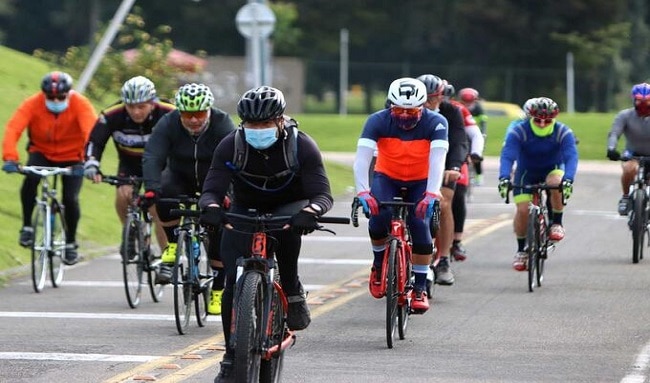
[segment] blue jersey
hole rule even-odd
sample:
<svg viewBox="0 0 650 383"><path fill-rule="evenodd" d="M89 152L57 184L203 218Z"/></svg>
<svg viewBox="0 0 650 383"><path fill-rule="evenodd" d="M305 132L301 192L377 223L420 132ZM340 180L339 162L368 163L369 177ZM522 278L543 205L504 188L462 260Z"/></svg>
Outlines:
<svg viewBox="0 0 650 383"><path fill-rule="evenodd" d="M564 168L565 178L574 180L577 171L578 155L574 135L571 129L559 122L554 123L551 133L545 136L540 136L534 133L529 119L515 126L507 136L501 152L499 178L509 178L514 162L517 161L517 169L518 173L527 172L535 174L545 174L555 168Z"/></svg>

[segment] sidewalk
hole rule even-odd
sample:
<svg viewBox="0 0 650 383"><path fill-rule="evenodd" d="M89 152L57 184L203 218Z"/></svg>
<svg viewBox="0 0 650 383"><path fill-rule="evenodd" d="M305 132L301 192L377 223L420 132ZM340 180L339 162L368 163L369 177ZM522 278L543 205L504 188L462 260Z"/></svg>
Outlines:
<svg viewBox="0 0 650 383"><path fill-rule="evenodd" d="M578 163L578 173L614 174L619 176L621 173L621 169L620 162L616 162L605 160L601 161L589 160L585 160ZM353 163L355 153L347 152L323 152L323 158L326 160L349 166L351 167ZM484 167L491 169L498 169L499 163L499 157L485 157L484 162Z"/></svg>

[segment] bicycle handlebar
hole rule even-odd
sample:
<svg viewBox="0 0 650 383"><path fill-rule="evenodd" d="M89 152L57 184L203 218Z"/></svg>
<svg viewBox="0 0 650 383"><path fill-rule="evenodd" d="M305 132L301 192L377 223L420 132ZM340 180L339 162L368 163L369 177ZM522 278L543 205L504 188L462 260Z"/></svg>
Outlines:
<svg viewBox="0 0 650 383"><path fill-rule="evenodd" d="M133 176L114 176L108 175L106 176L102 176L102 180L101 182L109 184L114 186L131 185L135 185L143 183L143 177Z"/></svg>
<svg viewBox="0 0 650 383"><path fill-rule="evenodd" d="M515 188L529 189L546 190L557 190L562 191L562 185L552 186L548 185L544 183L539 183L535 184L510 184L508 188L508 192L506 196L505 203L509 205L510 199L510 192ZM563 192L562 194L562 201L563 205L566 205L566 199Z"/></svg>
<svg viewBox="0 0 650 383"><path fill-rule="evenodd" d="M46 177L56 175L77 175L73 168L74 167L60 167L38 166L30 166L26 165L24 166L20 166L19 169L20 173L25 174L33 174L37 175L41 177Z"/></svg>
<svg viewBox="0 0 650 383"><path fill-rule="evenodd" d="M395 200L391 201L378 201L378 206L395 207L410 207L418 205L414 202L406 202L402 200ZM358 216L358 210L361 206L358 196L353 199L351 215L351 221L354 227L359 227ZM439 206L439 199L438 204Z"/></svg>

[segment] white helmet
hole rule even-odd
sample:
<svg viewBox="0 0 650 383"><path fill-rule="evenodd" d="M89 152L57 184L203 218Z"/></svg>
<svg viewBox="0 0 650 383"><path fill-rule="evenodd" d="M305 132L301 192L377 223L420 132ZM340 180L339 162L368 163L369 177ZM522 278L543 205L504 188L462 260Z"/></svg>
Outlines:
<svg viewBox="0 0 650 383"><path fill-rule="evenodd" d="M532 98L530 99L529 99L524 103L522 108L525 114L526 119L531 117L531 110L534 105L536 102L537 98Z"/></svg>
<svg viewBox="0 0 650 383"><path fill-rule="evenodd" d="M144 76L137 76L125 81L121 90L121 99L126 104L134 104L147 102L153 100L156 96L156 90L153 82Z"/></svg>
<svg viewBox="0 0 650 383"><path fill-rule="evenodd" d="M408 77L404 77L393 81L389 88L387 97L393 106L396 106L406 108L414 108L423 105L427 99L427 92L425 84L419 80Z"/></svg>

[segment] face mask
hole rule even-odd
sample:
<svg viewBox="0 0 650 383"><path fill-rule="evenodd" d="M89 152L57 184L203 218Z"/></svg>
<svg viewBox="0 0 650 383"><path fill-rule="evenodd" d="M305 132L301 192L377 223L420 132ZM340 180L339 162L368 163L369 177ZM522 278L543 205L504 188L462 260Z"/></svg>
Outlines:
<svg viewBox="0 0 650 383"><path fill-rule="evenodd" d="M60 101L49 100L45 99L46 107L50 112L59 114L67 109L69 104L67 99L63 101L58 102Z"/></svg>
<svg viewBox="0 0 650 383"><path fill-rule="evenodd" d="M635 105L635 109L637 113L637 115L641 117L645 117L650 116L650 105L648 105L644 100L640 103Z"/></svg>
<svg viewBox="0 0 650 383"><path fill-rule="evenodd" d="M392 107L391 110L391 116L400 128L406 130L410 130L414 128L422 117L422 108L414 109L407 109L410 113L404 112L404 108Z"/></svg>
<svg viewBox="0 0 650 383"><path fill-rule="evenodd" d="M278 130L275 126L271 128L257 129L244 128L245 134L246 142L256 149L265 149L269 147L275 143L278 139L277 134Z"/></svg>

